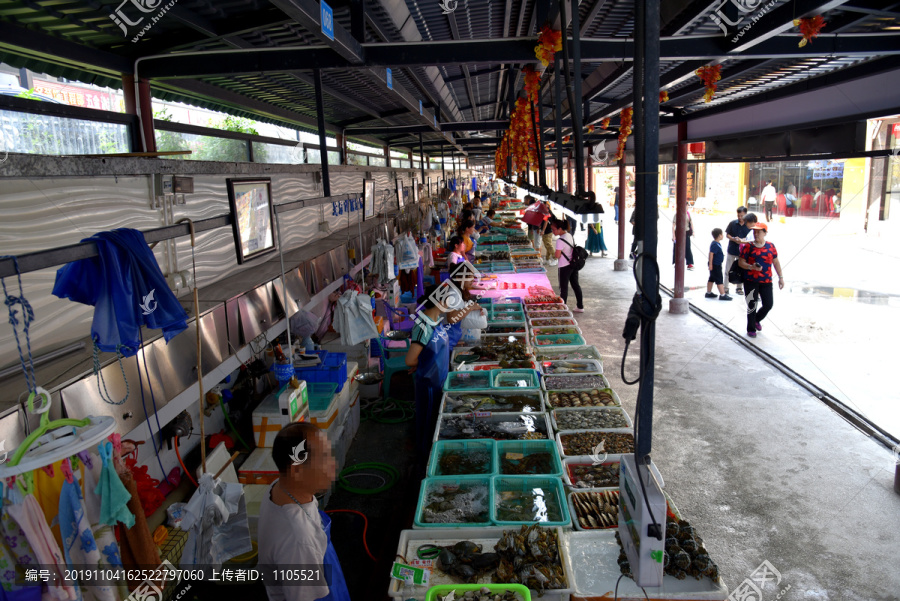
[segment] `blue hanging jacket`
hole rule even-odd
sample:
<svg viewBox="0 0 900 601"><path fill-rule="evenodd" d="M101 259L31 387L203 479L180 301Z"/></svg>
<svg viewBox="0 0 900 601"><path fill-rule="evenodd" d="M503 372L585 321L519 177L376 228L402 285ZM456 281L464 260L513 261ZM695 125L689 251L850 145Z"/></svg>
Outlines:
<svg viewBox="0 0 900 601"><path fill-rule="evenodd" d="M477 178L476 177L472 177L472 190L475 191L479 189L478 186Z"/></svg>
<svg viewBox="0 0 900 601"><path fill-rule="evenodd" d="M449 187L451 191L456 192L457 188L456 182L456 178L451 178L449 181Z"/></svg>
<svg viewBox="0 0 900 601"><path fill-rule="evenodd" d="M187 314L170 289L153 253L140 231L122 228L107 232L102 232L83 240L95 242L98 248L98 256L69 263L58 270L53 292L56 296L96 307L90 335L102 352L119 352L124 356L134 356L140 347L140 328L161 329L167 342L187 327L186 320Z"/></svg>

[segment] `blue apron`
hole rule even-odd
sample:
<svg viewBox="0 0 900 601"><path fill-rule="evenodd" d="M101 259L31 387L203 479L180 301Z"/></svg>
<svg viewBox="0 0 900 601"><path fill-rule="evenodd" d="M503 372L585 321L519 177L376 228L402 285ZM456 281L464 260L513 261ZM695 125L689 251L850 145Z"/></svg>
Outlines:
<svg viewBox="0 0 900 601"><path fill-rule="evenodd" d="M449 354L449 350L451 350L455 348L462 336L462 329L461 320L460 320L450 326L448 330L448 339L449 343L448 350L448 356ZM449 362L449 356L448 357Z"/></svg>
<svg viewBox="0 0 900 601"><path fill-rule="evenodd" d="M422 453L418 456L427 460L427 454L434 432L428 430L433 428L439 406L443 386L449 371L449 343L448 336L442 333L442 325L438 324L435 328L430 341L420 354L417 368L415 372L416 426L417 449Z"/></svg>
<svg viewBox="0 0 900 601"><path fill-rule="evenodd" d="M350 601L350 597L340 563L331 539L331 518L324 512L319 510L320 519L327 538L327 545L325 554L323 560L323 565L330 567L331 582L329 588L329 594L322 599L329 601Z"/></svg>

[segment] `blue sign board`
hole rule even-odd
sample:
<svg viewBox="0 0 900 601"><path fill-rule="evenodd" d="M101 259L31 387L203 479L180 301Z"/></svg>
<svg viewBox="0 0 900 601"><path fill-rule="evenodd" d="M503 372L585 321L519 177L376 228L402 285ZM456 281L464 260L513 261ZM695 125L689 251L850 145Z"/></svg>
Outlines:
<svg viewBox="0 0 900 601"><path fill-rule="evenodd" d="M424 114L423 113L423 105L421 100L419 100L419 107L420 115Z"/></svg>
<svg viewBox="0 0 900 601"><path fill-rule="evenodd" d="M333 10L324 0L320 0L320 7L321 29L323 34L333 41L334 39L334 27Z"/></svg>
<svg viewBox="0 0 900 601"><path fill-rule="evenodd" d="M393 89L392 78L392 72L391 68L386 68L386 81L388 89Z"/></svg>

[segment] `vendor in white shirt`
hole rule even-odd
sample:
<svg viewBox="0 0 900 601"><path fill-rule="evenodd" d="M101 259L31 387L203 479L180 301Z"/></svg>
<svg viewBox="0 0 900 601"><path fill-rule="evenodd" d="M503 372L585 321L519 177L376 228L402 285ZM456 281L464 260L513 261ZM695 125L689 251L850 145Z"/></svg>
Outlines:
<svg viewBox="0 0 900 601"><path fill-rule="evenodd" d="M279 479L273 483L261 504L258 531L260 565L276 566L285 570L307 570L322 578L320 584L309 580L301 585L294 581L265 583L269 601L349 601L350 597L338 558L331 541L331 519L319 509L315 494L327 491L333 483L336 475L336 463L328 437L317 427L308 423L292 423L282 429L275 437L272 450L274 462L279 471Z"/></svg>

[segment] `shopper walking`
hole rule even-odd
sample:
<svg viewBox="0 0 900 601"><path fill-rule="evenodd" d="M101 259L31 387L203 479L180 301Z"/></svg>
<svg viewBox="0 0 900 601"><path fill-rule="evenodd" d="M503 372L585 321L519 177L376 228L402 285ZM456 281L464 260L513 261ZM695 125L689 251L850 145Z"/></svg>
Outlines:
<svg viewBox="0 0 900 601"><path fill-rule="evenodd" d="M554 255L553 234L550 225L552 214L548 200L543 202L547 211L546 218L541 226L541 236L544 252L544 259L551 265L556 265Z"/></svg>
<svg viewBox="0 0 900 601"><path fill-rule="evenodd" d="M553 234L558 237L556 244L555 257L558 262L558 273L560 288L560 296L565 304L568 297L568 289L570 285L575 294L576 302L576 308L571 311L575 313L582 313L584 309L582 291L578 279L578 272L570 264L574 255L575 245L573 236L568 230L569 226L566 220L554 220L551 224Z"/></svg>
<svg viewBox="0 0 900 601"><path fill-rule="evenodd" d="M637 259L637 251L638 241L636 236L637 232L636 219L636 209L633 209L630 217L629 222L632 226L632 231L633 239L630 251L630 259Z"/></svg>
<svg viewBox="0 0 900 601"><path fill-rule="evenodd" d="M694 270L694 263L691 245L691 238L693 234L693 227L692 218L690 212L685 212L685 259L688 270ZM675 220L673 220L672 229L673 251L673 266L676 262L676 240L675 235L676 225Z"/></svg>
<svg viewBox="0 0 900 601"><path fill-rule="evenodd" d="M594 253L601 253L602 258L607 256L607 248L603 236L602 222L587 225L588 234L585 249L593 256Z"/></svg>
<svg viewBox="0 0 900 601"><path fill-rule="evenodd" d="M757 332L762 330L761 323L772 309L774 301L772 275L772 266L778 274L778 289L784 289L784 277L775 246L770 242L766 241L767 225L763 223L758 223L753 226L754 234L754 242L746 245L742 248L739 263L742 268L746 270L744 286L747 309L747 335L752 338L757 337Z"/></svg>
<svg viewBox="0 0 900 601"><path fill-rule="evenodd" d="M614 188L614 197L613 201L614 213L614 220L617 226L618 225L619 215L619 188L618 186Z"/></svg>
<svg viewBox="0 0 900 601"><path fill-rule="evenodd" d="M724 273L728 274L734 261L738 260L740 249L740 244L744 242L751 230L745 222L745 217L747 214L747 208L741 205L737 210L737 218L729 223L725 230L725 236L728 240L727 251L727 255L724 266ZM729 283L726 276L724 284L725 295L730 292ZM743 288L741 284L737 284L736 290L737 294L743 294Z"/></svg>
<svg viewBox="0 0 900 601"><path fill-rule="evenodd" d="M531 196L525 196L526 204L530 204L523 214L522 220L527 224L529 232L529 237L534 249L540 252L541 234L541 229L550 214L550 209L538 200Z"/></svg>
<svg viewBox="0 0 900 601"><path fill-rule="evenodd" d="M764 188L760 197L760 202L762 202L765 211L766 221L768 222L772 220L772 211L777 198L777 192L773 184L773 180L769 180Z"/></svg>
<svg viewBox="0 0 900 601"><path fill-rule="evenodd" d="M723 237L723 231L719 228L714 228L712 231L713 242L711 243L708 255L708 262L709 276L705 298L716 298L716 294L711 291L714 284L716 285L719 292L719 300L724 301L731 301L732 297L727 294L724 289L722 267L724 260L724 253L721 244Z"/></svg>

